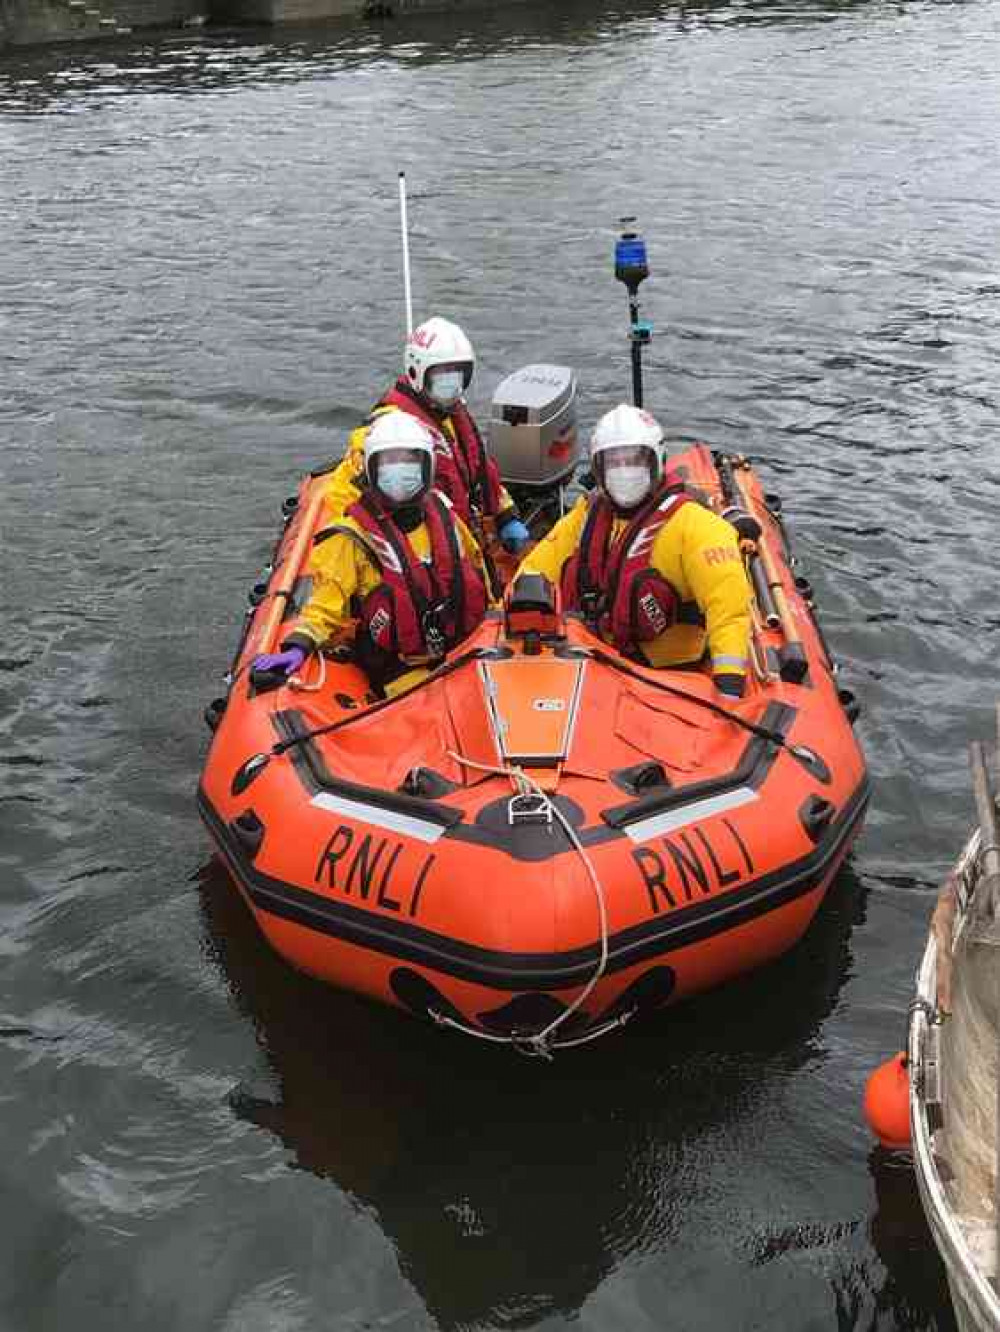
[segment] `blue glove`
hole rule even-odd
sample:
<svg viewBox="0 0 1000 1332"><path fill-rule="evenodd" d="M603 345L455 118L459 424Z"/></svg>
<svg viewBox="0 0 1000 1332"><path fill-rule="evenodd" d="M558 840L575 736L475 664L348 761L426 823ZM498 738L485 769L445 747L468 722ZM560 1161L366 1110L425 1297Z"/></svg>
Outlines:
<svg viewBox="0 0 1000 1332"><path fill-rule="evenodd" d="M302 648L292 647L285 651L277 653L257 655L252 664L253 671L270 672L281 672L288 676L297 672L304 662L306 654Z"/></svg>
<svg viewBox="0 0 1000 1332"><path fill-rule="evenodd" d="M504 549L509 553L515 554L521 551L530 541L530 533L525 524L516 518L511 518L499 529L498 534Z"/></svg>

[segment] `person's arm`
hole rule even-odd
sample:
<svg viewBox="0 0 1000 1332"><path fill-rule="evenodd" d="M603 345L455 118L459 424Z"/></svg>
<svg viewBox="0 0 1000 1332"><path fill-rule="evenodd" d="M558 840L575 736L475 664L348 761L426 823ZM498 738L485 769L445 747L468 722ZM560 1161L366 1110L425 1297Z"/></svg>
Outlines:
<svg viewBox="0 0 1000 1332"><path fill-rule="evenodd" d="M740 553L735 529L717 514L689 503L677 517L685 522L682 555L684 575L705 618L713 680L722 692L740 696L745 689L751 628L750 613L751 590Z"/></svg>
<svg viewBox="0 0 1000 1332"><path fill-rule="evenodd" d="M487 466L495 478L498 502L495 518L498 531L510 521L519 521L517 506L500 479L497 463L492 457L487 457Z"/></svg>
<svg viewBox="0 0 1000 1332"><path fill-rule="evenodd" d="M570 512L557 522L545 537L535 545L519 566L514 577L527 573L544 575L555 585L559 584L564 564L574 553L578 546L587 511L587 499L581 498Z"/></svg>
<svg viewBox="0 0 1000 1332"><path fill-rule="evenodd" d="M516 504L502 483L496 460L487 454L485 461L491 489L497 498L496 511L493 517L497 537L504 549L510 554L519 554L530 543L531 535L527 527L520 519Z"/></svg>
<svg viewBox="0 0 1000 1332"><path fill-rule="evenodd" d="M336 532L317 547L312 567L314 580L311 593L292 629L282 640L281 648L299 647L309 653L334 643L345 636L352 627L354 618L351 612L351 600L354 595L366 596L380 580L379 572L359 540L346 532Z"/></svg>

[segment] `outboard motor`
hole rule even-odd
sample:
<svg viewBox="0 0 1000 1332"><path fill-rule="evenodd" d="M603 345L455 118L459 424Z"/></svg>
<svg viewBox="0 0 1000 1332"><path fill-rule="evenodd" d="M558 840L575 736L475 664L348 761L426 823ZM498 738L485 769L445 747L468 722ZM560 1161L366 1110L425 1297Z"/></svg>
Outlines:
<svg viewBox="0 0 1000 1332"><path fill-rule="evenodd" d="M498 386L493 397L489 428L490 446L505 484L538 500L554 494L571 475L578 461L578 436L576 418L576 377L569 367L535 363L508 375Z"/></svg>

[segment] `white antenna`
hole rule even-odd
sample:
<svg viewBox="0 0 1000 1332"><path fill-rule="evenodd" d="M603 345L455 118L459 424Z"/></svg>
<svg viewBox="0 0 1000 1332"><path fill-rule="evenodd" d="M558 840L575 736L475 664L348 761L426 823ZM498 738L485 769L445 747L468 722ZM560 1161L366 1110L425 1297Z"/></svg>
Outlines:
<svg viewBox="0 0 1000 1332"><path fill-rule="evenodd" d="M405 172L400 170L399 177L400 218L403 250L404 268L404 284L406 311L406 330L408 336L413 328L412 298L411 289L409 244L408 233L406 185Z"/></svg>

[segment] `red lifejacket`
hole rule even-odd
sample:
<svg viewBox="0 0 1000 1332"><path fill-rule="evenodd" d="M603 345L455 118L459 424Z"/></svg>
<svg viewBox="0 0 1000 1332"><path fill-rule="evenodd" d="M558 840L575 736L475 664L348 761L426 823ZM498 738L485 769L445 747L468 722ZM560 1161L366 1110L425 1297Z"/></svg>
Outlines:
<svg viewBox="0 0 1000 1332"><path fill-rule="evenodd" d="M484 516L497 517L503 504L501 480L496 462L487 452L473 417L463 402L457 402L444 417L438 417L405 378L400 378L393 387L378 403L378 407L392 406L413 415L448 443L447 453L439 453L436 460L434 485L448 496L458 514L467 525L472 525L472 509ZM449 421L454 431L454 439L444 427L444 421Z"/></svg>
<svg viewBox="0 0 1000 1332"><path fill-rule="evenodd" d="M382 652L407 660L438 659L481 624L487 607L487 594L481 573L463 550L454 518L443 500L432 492L421 503L430 539L430 563L426 563L416 555L406 534L369 489L346 512L359 526L365 543L378 560L383 581L363 599L359 613L359 632L366 635Z"/></svg>
<svg viewBox="0 0 1000 1332"><path fill-rule="evenodd" d="M630 520L621 535L614 540L615 509L601 492L592 497L577 550L564 566L560 583L564 608L582 611L603 636L610 638L622 652L633 652L636 643L652 640L676 622L683 608L674 586L649 564L652 548L662 529L689 500L686 495L660 487Z"/></svg>

